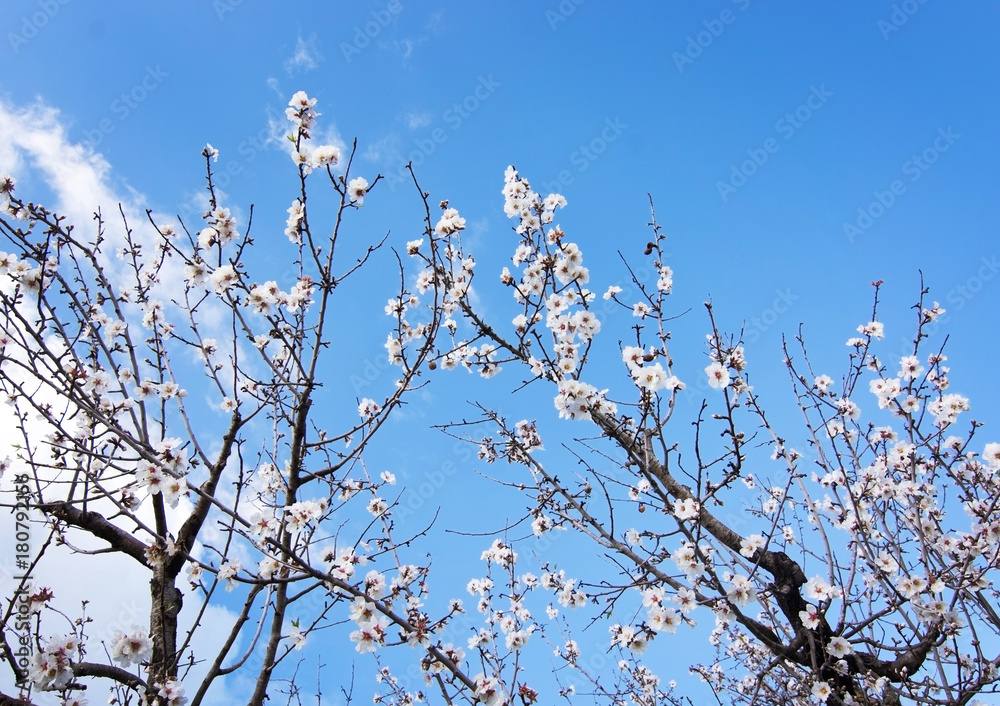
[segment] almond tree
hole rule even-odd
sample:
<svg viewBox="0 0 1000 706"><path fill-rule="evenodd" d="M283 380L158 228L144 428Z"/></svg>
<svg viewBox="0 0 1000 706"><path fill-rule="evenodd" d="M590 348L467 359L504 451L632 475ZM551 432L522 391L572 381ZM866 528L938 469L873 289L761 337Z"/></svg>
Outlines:
<svg viewBox="0 0 1000 706"><path fill-rule="evenodd" d="M343 344L335 317L339 284L370 262L385 240L357 249L347 226L357 208L371 208L380 180L352 176L354 152L312 143L316 102L299 92L288 106L297 183L286 223L292 266L283 277L274 260L259 265L250 223L239 224L214 187L212 146L204 148L208 197L201 227L148 215L147 224L97 214L90 229L16 196L12 178L0 181L3 327L0 379L20 437L7 461L3 501L42 541L25 542L27 575L68 555L111 554L149 576L134 589L148 593L148 623L99 638L84 606L72 611L58 599L63 587L22 583L4 605L1 653L22 693L10 703L42 703L48 691L77 704L89 686L111 683L117 703L201 704L235 674L250 677L249 704L284 696L299 704L307 691L296 654L302 649L374 655L377 703L533 704L576 699L605 704L688 704L670 633L694 628L700 615L715 621L702 637L715 648L715 659L689 666L724 703L965 704L996 689L1000 620L995 612L1000 444L978 445L966 398L949 391L944 352L925 350L942 308L919 299L913 343L904 351L882 351L877 305L850 343L848 367L839 382L811 367L802 336L784 354L805 426L779 432L750 386L742 341L719 331L709 305L704 400L689 436L677 422L678 400L697 386L675 375L668 303L674 282L654 215L644 266L631 270L631 286L606 288L603 306L621 306L635 318L615 346L600 317L581 250L554 221L563 196L540 197L511 167L505 175L505 212L517 220L514 273L503 267L499 284L512 292L516 309L509 323L485 316L472 295L477 261L462 243L465 219L445 200L436 221L423 190L423 237L408 241L387 304L386 356L399 378L376 399L323 395L322 361ZM513 423L482 399L480 419L441 425L445 432L473 443L484 464L504 460L523 469L510 489L531 498L524 517L536 538L568 533L595 544L621 571L568 575L569 553L532 563L514 526L489 542L463 591L475 600L475 613L457 597L429 608L430 557L410 563L422 529L401 535L395 474L368 472L366 450L385 439L386 420L433 371L458 368L503 382L517 367L526 386L551 386L552 414L585 431L566 451L578 472L555 471L545 460L543 436L563 434L538 412ZM210 607L231 608L228 630L198 648ZM589 381L614 377L613 369L595 369L603 346L611 347L623 382L603 390ZM337 196L328 223L307 193L319 182ZM606 625L611 639L590 640L586 624ZM188 391L215 400L209 412ZM655 658L668 655L669 675Z"/></svg>
<svg viewBox="0 0 1000 706"><path fill-rule="evenodd" d="M467 295L458 300L466 324L434 358L443 369L464 366L486 377L513 375L531 385L550 385L558 416L589 428L578 433L577 474L544 460L541 417L512 422L482 404L483 434L469 433L470 421L443 427L477 445L485 462L504 461L524 468L512 485L533 496L525 512L537 537L564 529L587 537L621 569L619 576L595 575L572 587L598 604L601 618L618 612L637 616L631 621L612 621L610 648L622 654L621 670L647 683L629 694L636 704L674 698L639 660L653 638L664 654L681 653L669 635L703 615L714 620L715 661L689 667L713 688L720 703L965 704L997 690L1000 627L994 581L1000 561L1000 443L979 444L967 398L949 390L949 369L942 348L928 350L928 337L943 309L919 297L912 344L900 351L883 350L876 281L873 312L849 342L849 361L840 381L813 369L801 334L785 346L785 362L804 422L804 431L776 429L750 385L742 341L719 331L708 303L707 396L695 419L690 446L674 417L687 384L675 374L670 331L673 274L663 255L664 234L653 216L643 276L633 269L628 293L613 285L602 296L634 315L632 329L618 332L622 383L604 390L586 381L609 376L588 363L608 340L580 249L554 221L566 199L537 194L512 167L505 174L505 213L516 221L515 270L503 267L499 282L513 294L512 321L487 320ZM440 273L438 286L472 278L469 267ZM443 224L459 222L458 212L444 204ZM572 664L580 659L574 642L561 651ZM598 691L598 679L581 669Z"/></svg>
<svg viewBox="0 0 1000 706"><path fill-rule="evenodd" d="M0 382L20 436L4 465L15 486L4 488L4 505L16 511L19 525L34 522L35 537L21 582L3 610L2 657L21 690L20 700L2 694L1 702L30 703L50 691L72 704L100 679L112 685L118 703L200 703L223 676L239 670L256 669L251 704L298 687L275 687L279 666L319 628L352 617L359 625L352 637L361 653L392 641L424 645L428 664L447 664L461 689L475 685L427 636L450 617L431 619L419 609L427 568L405 562L400 550L414 537L398 537L392 521L393 473L369 474L363 456L394 410L416 389L454 295L436 285L422 288L422 299L409 291L401 269L399 286L384 293L395 302L388 354L399 375L378 399L339 397L333 415L320 399L322 361L336 341L351 343L334 328L337 288L385 244L385 239L361 248L346 238L352 215L378 186L352 173L353 152L314 143L315 101L298 92L287 108L298 184L287 215L288 281L268 280L281 270L268 261L264 277L254 277L253 209L244 225L220 202L212 169L218 151L205 147L207 202L201 227L148 215L148 225L96 213L94 225L74 224L44 206L19 199L9 176L2 181L2 312ZM149 623L97 640L85 606L74 613L54 600L63 587L32 585L26 575L66 554L113 553L142 567L149 579L133 589L148 593ZM229 591L239 597L229 633L215 638L217 653L195 653L194 642L206 611ZM333 187L332 224L311 215L307 185ZM423 256L432 268L443 267L447 243L431 237ZM411 326L404 313L413 307L427 316ZM423 193L425 234L432 235ZM368 561L380 567L364 574L360 567ZM270 244L285 239L266 232Z"/></svg>

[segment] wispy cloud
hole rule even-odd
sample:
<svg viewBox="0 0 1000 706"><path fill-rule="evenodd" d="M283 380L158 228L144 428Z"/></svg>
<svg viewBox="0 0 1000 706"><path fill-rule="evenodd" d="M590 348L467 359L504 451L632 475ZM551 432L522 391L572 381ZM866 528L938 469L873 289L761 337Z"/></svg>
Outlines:
<svg viewBox="0 0 1000 706"><path fill-rule="evenodd" d="M440 36L444 32L443 17L443 12L434 12L430 17L423 27L424 31L417 35L412 37L405 37L398 39L392 41L392 46L396 52L400 54L404 62L407 62L414 54L417 48L426 43L430 42L436 37Z"/></svg>
<svg viewBox="0 0 1000 706"><path fill-rule="evenodd" d="M319 52L317 35L314 33L307 38L303 38L301 35L297 36L295 50L292 56L284 62L284 67L289 74L293 73L297 70L301 70L306 71L316 69L323 58L322 54Z"/></svg>
<svg viewBox="0 0 1000 706"><path fill-rule="evenodd" d="M430 125L433 119L431 113L425 111L423 112L411 112L404 115L404 122L409 130L415 130Z"/></svg>
<svg viewBox="0 0 1000 706"><path fill-rule="evenodd" d="M118 213L120 205L129 221L141 230L145 228L145 199L140 193L121 184L115 184L111 175L111 167L102 155L83 145L71 142L58 110L39 101L25 106L15 106L0 100L0 168L15 177L29 173L44 183L52 193L53 202L46 205L54 208L79 228L85 228L92 222L95 211L100 209L107 219Z"/></svg>
<svg viewBox="0 0 1000 706"><path fill-rule="evenodd" d="M109 162L92 148L72 142L62 113L39 100L27 105L16 105L0 99L0 173L12 175L18 182L16 196L42 203L74 225L78 235L85 240L88 232L96 233L92 215L99 209L110 222L124 214L136 239L152 244L155 234L145 217L146 197L117 179ZM114 629L127 631L134 625L148 624L148 595L136 594L134 589L149 584L149 571L129 558L110 553L97 556L105 545L80 532L66 530L74 545L96 552L92 555L78 554L59 544L49 547L45 560L32 569L35 586L59 586L53 605L70 617L77 614L82 601L87 601L86 614L96 627L88 630L90 648L100 652L100 645L113 639ZM216 652L237 616L223 606L212 606L204 615L191 647L199 657ZM9 557L0 558L0 595L12 596L17 584ZM0 428L13 431L7 440L12 441L22 423L8 405L0 407ZM23 422L30 438L42 439L51 429L31 415ZM168 511L171 524L175 526L190 512L190 502L183 500L177 509ZM43 387L34 393L58 410L65 402ZM121 227L110 227L104 232L109 246L122 243ZM197 612L183 612L181 630L188 631ZM4 692L12 688L9 672L0 676L0 687ZM5 519L0 525L0 535L13 536L13 528ZM114 267L117 263L109 248L104 251L106 267ZM180 281L179 272L160 273L165 282ZM41 539L44 525L35 525ZM152 518L142 515L142 520L152 525Z"/></svg>
<svg viewBox="0 0 1000 706"><path fill-rule="evenodd" d="M266 84L280 99L287 100L288 96L283 92L281 88L279 79L275 77L269 77L266 82Z"/></svg>
<svg viewBox="0 0 1000 706"><path fill-rule="evenodd" d="M396 132L391 132L379 140L368 144L363 153L364 158L376 163L386 163L394 160L398 160L400 153L400 135Z"/></svg>

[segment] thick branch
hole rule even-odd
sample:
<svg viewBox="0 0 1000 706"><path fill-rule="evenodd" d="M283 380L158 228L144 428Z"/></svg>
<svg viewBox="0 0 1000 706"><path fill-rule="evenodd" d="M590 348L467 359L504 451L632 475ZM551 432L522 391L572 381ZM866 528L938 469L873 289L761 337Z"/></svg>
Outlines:
<svg viewBox="0 0 1000 706"><path fill-rule="evenodd" d="M798 613L807 607L801 593L806 577L800 565L783 552L758 550L753 558L756 563L771 574L774 580L770 587L780 609L795 631L796 637L791 646L782 644L770 630L762 631L757 626L742 620L740 621L776 655L788 658L804 666L810 666L813 661L809 651L814 642L824 648L834 634L824 620L811 641ZM648 442L652 434L647 430L644 444L641 448L636 438L625 433L616 420L592 411L593 417L605 434L619 445L642 468L659 480L670 495L677 500L695 499L691 490L676 479L663 465L652 451ZM849 662L854 673L871 672L897 683L912 677L921 667L940 636L940 627L934 627L920 642L890 662L866 653L857 653ZM735 552L741 552L742 537L717 518L702 505L698 521L702 527L721 543ZM805 651L796 650L796 645L807 646ZM817 661L824 663L825 654Z"/></svg>
<svg viewBox="0 0 1000 706"><path fill-rule="evenodd" d="M78 677L95 677L111 679L137 691L144 692L148 686L143 680L134 674L122 668L116 666L96 663L85 662L74 665L73 674Z"/></svg>
<svg viewBox="0 0 1000 706"><path fill-rule="evenodd" d="M222 441L222 446L216 461L210 471L210 475L200 488L201 494L191 514L178 531L176 544L180 550L165 565L165 574L172 578L177 576L184 564L185 559L192 549L203 525L208 516L220 478L228 462L238 432L242 425L242 416L237 412L233 416L229 427Z"/></svg>
<svg viewBox="0 0 1000 706"><path fill-rule="evenodd" d="M104 540L110 544L112 548L130 556L145 566L146 562L146 545L128 532L110 522L102 515L94 512L84 511L69 503L63 502L42 503L37 507L47 514L67 524L85 530L94 536Z"/></svg>

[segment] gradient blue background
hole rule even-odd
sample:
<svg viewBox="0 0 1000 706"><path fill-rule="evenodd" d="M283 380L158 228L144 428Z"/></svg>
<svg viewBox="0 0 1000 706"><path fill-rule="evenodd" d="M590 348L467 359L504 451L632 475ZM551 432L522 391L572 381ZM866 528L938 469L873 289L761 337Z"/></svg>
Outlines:
<svg viewBox="0 0 1000 706"><path fill-rule="evenodd" d="M881 280L887 360L907 351L921 277L948 312L933 345L949 335L953 390L970 396L973 418L997 422L998 188L998 7L988 2L633 2L510 2L495 6L461 2L262 3L258 2L50 2L7 1L0 13L0 100L10 109L40 101L59 110L72 140L91 143L110 163L116 188L140 192L154 211L194 217L189 202L204 181L203 144L220 149L227 205L245 213L254 202L258 245L284 249L284 210L295 194L295 176L286 153L268 140L269 118L281 121L289 96L301 89L318 99L321 127L358 142L357 175L394 174L411 158L433 203L446 197L468 220L467 240L479 262L477 291L485 308L502 322L514 313L495 279L517 242L502 211L502 173L511 163L543 193L557 183L570 204L558 220L584 253L595 291L628 281L619 253L641 265L652 197L675 275L676 331L677 374L689 384L678 425L690 421L703 394L705 300L712 298L720 327L734 333L744 327L752 380L781 423L796 424L780 339L803 328L822 371L838 378L847 362L844 341L871 317L871 281ZM522 378L517 370L486 386L460 372L438 378L406 412L381 460L415 488L451 458L460 470L427 504L445 504L439 527L487 532L520 512L522 503L478 502L505 492L471 474L472 462L426 426L473 413L461 401L486 395L513 420L534 416L551 429L555 415L548 390L506 397ZM385 254L345 290L340 342L326 377L331 398L369 396L390 378L379 371L388 319L377 319L392 288L394 260ZM397 249L421 231L419 201L413 187L386 182L369 196L355 228L357 249L388 231ZM436 552L473 565L487 539L464 542L448 534ZM604 360L614 362L617 340L628 338L632 317L621 313L605 321ZM17 173L20 196L41 199L47 188L39 175ZM893 204L880 210L875 204L899 180ZM594 373L594 378L623 379L613 365ZM915 172L913 158L927 152L935 162ZM870 225L850 238L844 225L856 226ZM723 198L719 183L739 186ZM476 570L455 569L456 577L477 575ZM734 170L754 173L733 182ZM143 95L131 105L121 97Z"/></svg>

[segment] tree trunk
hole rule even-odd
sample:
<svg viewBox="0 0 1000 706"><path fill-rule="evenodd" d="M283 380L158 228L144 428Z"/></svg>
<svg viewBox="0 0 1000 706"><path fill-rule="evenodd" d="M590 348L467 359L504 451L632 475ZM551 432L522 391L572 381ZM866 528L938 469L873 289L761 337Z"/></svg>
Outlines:
<svg viewBox="0 0 1000 706"><path fill-rule="evenodd" d="M150 582L151 596L150 629L152 641L152 657L148 671L148 680L151 696L155 695L159 688L170 678L177 678L177 661L176 657L178 616L182 606L182 592L175 586L173 576L167 575L162 564L154 569L154 575Z"/></svg>

